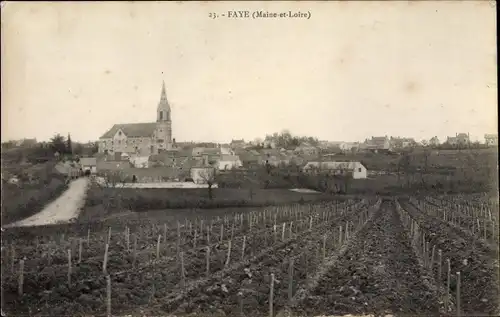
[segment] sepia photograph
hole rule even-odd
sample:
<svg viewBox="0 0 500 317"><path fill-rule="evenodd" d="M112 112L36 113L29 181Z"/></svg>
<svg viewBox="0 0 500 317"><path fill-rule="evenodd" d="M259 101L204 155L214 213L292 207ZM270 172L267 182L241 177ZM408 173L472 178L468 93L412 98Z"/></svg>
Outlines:
<svg viewBox="0 0 500 317"><path fill-rule="evenodd" d="M1 1L1 316L151 317L257 317L500 316L500 300L496 1L461 1L59 1Z"/></svg>

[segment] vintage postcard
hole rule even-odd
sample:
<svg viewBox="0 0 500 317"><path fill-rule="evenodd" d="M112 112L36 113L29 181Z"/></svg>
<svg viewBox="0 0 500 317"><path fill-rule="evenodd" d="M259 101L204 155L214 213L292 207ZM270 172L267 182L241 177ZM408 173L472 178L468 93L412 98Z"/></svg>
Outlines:
<svg viewBox="0 0 500 317"><path fill-rule="evenodd" d="M1 3L2 224L2 316L282 316L499 316L499 237L496 1L467 1L221 1L39 2L5 1Z"/></svg>

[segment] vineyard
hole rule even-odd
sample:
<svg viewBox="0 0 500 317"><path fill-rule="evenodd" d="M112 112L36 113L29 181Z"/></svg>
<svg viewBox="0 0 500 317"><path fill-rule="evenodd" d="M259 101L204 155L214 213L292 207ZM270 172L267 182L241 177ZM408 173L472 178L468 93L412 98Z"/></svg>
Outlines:
<svg viewBox="0 0 500 317"><path fill-rule="evenodd" d="M114 226L90 225L76 232L3 239L2 246L3 311L9 315L134 316L168 315L225 316L311 316L327 314L401 313L417 315L443 314L456 315L498 315L498 205L478 196L447 196L443 197L428 197L352 199L341 202L322 202L255 209L249 212L238 212L238 208L225 214L208 214L197 217L173 217L161 222L154 219L117 222Z"/></svg>

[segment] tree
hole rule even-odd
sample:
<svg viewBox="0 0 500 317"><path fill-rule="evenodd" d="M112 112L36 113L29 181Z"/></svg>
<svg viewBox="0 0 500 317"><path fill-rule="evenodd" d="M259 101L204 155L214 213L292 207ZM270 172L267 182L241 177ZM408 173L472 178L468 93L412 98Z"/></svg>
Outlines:
<svg viewBox="0 0 500 317"><path fill-rule="evenodd" d="M408 179L408 187L409 185L409 180L408 176L410 165L410 156L406 153L399 159L398 163L397 168L398 184L400 181L400 177L401 171L403 171Z"/></svg>
<svg viewBox="0 0 500 317"><path fill-rule="evenodd" d="M431 153L428 149L424 149L423 154L424 165L423 169L420 170L421 181L424 188L426 188L426 184L424 176L424 174L428 174L428 163L429 157Z"/></svg>
<svg viewBox="0 0 500 317"><path fill-rule="evenodd" d="M59 152L62 156L62 154L67 153L67 150L65 142L65 138L59 134L56 134L55 136L51 138L50 143L52 148L54 152Z"/></svg>
<svg viewBox="0 0 500 317"><path fill-rule="evenodd" d="M67 147L66 145L67 152L68 154L72 154L73 153L72 144L71 138L69 133L68 132L67 143Z"/></svg>
<svg viewBox="0 0 500 317"><path fill-rule="evenodd" d="M204 168L198 172L198 176L208 185L208 191L209 199L211 200L213 199L212 186L214 185L215 181L215 168Z"/></svg>
<svg viewBox="0 0 500 317"><path fill-rule="evenodd" d="M126 176L120 171L108 171L100 178L96 180L96 184L100 186L101 187L111 188L124 187L124 186L126 182Z"/></svg>
<svg viewBox="0 0 500 317"><path fill-rule="evenodd" d="M76 155L82 155L83 153L83 148L82 144L78 143L77 142L73 148L73 153Z"/></svg>

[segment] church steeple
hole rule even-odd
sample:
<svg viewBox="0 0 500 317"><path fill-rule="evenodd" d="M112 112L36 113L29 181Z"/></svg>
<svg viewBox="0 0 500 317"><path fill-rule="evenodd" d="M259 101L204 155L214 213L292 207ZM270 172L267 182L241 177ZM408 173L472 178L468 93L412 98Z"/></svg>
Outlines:
<svg viewBox="0 0 500 317"><path fill-rule="evenodd" d="M160 99L157 110L157 120L158 122L163 121L170 121L170 115L171 111L170 106L167 99L166 92L165 83L163 80L162 85L162 87Z"/></svg>

